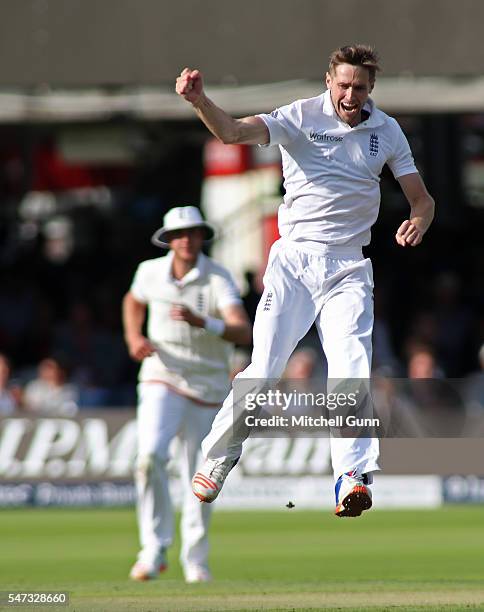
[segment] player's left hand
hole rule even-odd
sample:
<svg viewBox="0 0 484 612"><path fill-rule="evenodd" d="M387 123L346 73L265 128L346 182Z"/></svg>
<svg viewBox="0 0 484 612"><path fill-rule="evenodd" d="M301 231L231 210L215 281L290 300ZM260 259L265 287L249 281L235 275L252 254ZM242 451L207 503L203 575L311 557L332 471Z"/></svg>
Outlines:
<svg viewBox="0 0 484 612"><path fill-rule="evenodd" d="M203 328L205 324L205 319L199 316L194 313L187 307L183 305L179 304L172 304L170 311L170 317L174 320L187 322L191 326Z"/></svg>
<svg viewBox="0 0 484 612"><path fill-rule="evenodd" d="M400 226L397 231L395 237L397 244L403 247L410 246L416 246L421 243L423 236L423 232L410 220L405 220Z"/></svg>

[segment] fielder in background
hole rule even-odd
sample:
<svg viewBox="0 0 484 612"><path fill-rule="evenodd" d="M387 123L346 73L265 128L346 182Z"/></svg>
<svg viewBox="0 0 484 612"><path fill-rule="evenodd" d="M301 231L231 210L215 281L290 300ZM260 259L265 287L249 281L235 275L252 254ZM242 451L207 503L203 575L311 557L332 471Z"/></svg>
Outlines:
<svg viewBox="0 0 484 612"><path fill-rule="evenodd" d="M281 237L272 247L264 280L265 288L254 322L254 348L251 364L238 377L269 379L280 378L290 355L299 341L315 322L328 364L328 379L370 379L373 318L373 278L371 261L362 256L362 247L369 243L371 227L377 219L380 201L379 176L387 163L410 204L410 215L396 231L396 243L403 247L419 245L433 218L434 204L415 166L408 143L397 122L377 108L369 96L374 87L379 58L370 46L355 45L339 48L332 53L326 78L327 92L313 98L300 100L266 114L236 119L229 116L205 95L200 71L185 68L177 80L176 92L192 104L200 119L221 142L280 146L286 195L279 209L279 230ZM376 438L341 438L331 437L332 464L336 483L336 516L358 516L372 505L369 485L378 466L379 444ZM240 455L245 431L239 436L232 426L233 400L230 393L201 446L207 462L193 479L193 493L206 502L213 501Z"/></svg>
<svg viewBox="0 0 484 612"><path fill-rule="evenodd" d="M211 578L208 566L208 531L210 514L208 505L200 503L191 493L190 478L196 469L201 441L209 431L214 417L229 389L229 360L233 343L250 344L251 328L237 289L229 272L201 252L204 243L213 239L214 230L201 216L198 208L187 206L172 209L165 215L163 227L154 234L152 241L158 246L171 249L167 256L141 262L137 270L132 285L123 302L123 320L125 337L131 357L142 363L139 375L137 424L138 428L138 453L136 470L137 512L141 549L129 576L135 580L146 580L154 578L167 567L166 552L173 540L174 520L167 473L168 449L173 437L179 436L182 446L182 463L180 467L183 490L181 562L187 582L205 582ZM147 308L149 312L146 338L142 332Z"/></svg>

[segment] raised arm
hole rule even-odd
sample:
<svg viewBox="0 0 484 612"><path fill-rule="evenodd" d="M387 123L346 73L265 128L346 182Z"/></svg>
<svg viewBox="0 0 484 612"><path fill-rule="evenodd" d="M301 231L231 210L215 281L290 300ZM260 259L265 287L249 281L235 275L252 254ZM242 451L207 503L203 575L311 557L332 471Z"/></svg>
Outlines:
<svg viewBox="0 0 484 612"><path fill-rule="evenodd" d="M397 242L401 246L417 246L422 240L423 236L429 227L433 219L435 204L433 199L428 192L423 181L418 173L413 173L402 176L397 179L410 205L410 218L404 221L398 229L395 237Z"/></svg>
<svg viewBox="0 0 484 612"><path fill-rule="evenodd" d="M204 93L202 73L186 67L176 81L176 92L187 101L191 103L199 117L213 135L225 144L269 144L269 131L263 120L259 117L251 116L239 119L233 118L211 101Z"/></svg>

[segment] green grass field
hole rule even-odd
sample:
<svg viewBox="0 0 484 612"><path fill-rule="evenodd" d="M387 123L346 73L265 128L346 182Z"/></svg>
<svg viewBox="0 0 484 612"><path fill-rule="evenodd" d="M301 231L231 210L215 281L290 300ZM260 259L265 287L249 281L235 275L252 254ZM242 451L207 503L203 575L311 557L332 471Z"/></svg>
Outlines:
<svg viewBox="0 0 484 612"><path fill-rule="evenodd" d="M98 611L305 610L484 610L484 509L480 507L448 507L435 511L371 511L359 519L337 519L328 512L300 512L296 509L277 512L220 512L213 515L211 566L216 580L208 585L185 585L177 560L178 546L170 551L170 568L159 580L141 584L130 582L126 577L137 551L135 518L133 510L71 510L49 509L0 511L0 590L65 590L70 592L69 610ZM47 607L43 610L66 610L66 607ZM9 606L1 610L27 609Z"/></svg>

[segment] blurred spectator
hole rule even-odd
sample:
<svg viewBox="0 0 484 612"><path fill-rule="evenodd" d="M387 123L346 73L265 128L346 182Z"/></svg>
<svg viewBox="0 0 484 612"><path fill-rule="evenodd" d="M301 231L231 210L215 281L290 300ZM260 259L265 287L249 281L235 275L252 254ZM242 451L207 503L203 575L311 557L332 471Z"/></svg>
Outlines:
<svg viewBox="0 0 484 612"><path fill-rule="evenodd" d="M372 384L372 397L374 409L380 420L382 437L422 437L424 434L424 429L415 406L411 402L406 399L404 391L404 380L387 377L382 368L373 375Z"/></svg>
<svg viewBox="0 0 484 612"><path fill-rule="evenodd" d="M422 344L417 343L410 347L407 369L407 374L409 379L428 379L443 378L443 372L437 365L434 353L432 349Z"/></svg>
<svg viewBox="0 0 484 612"><path fill-rule="evenodd" d="M437 334L437 324L433 312L427 309L416 312L410 326L409 335L406 342L406 354L407 360L411 350L411 345L417 343L421 345L431 346L435 346Z"/></svg>
<svg viewBox="0 0 484 612"><path fill-rule="evenodd" d="M21 390L19 386L14 385L10 382L11 368L10 361L4 354L0 354L0 415L10 415L18 408L21 394Z"/></svg>
<svg viewBox="0 0 484 612"><path fill-rule="evenodd" d="M317 353L313 349L308 347L309 348L301 348L294 351L289 360L283 375L283 378L288 380L295 379L299 379L309 381L313 378L315 368L317 359Z"/></svg>
<svg viewBox="0 0 484 612"><path fill-rule="evenodd" d="M454 382L446 379L442 371L437 364L433 350L427 346L416 343L413 346L409 356L408 365L408 383L405 387L405 393L406 401L413 405L420 415L420 420L424 425L428 436L433 437L439 436L446 437L455 435L457 438L465 425L465 411L463 402Z"/></svg>
<svg viewBox="0 0 484 612"><path fill-rule="evenodd" d="M411 339L408 348L407 379L386 378L378 374L373 378L372 395L376 411L382 422L386 437L458 437L464 430L466 419L465 408L455 382L444 378L443 374L437 364L433 350L428 346Z"/></svg>
<svg viewBox="0 0 484 612"><path fill-rule="evenodd" d="M481 413L484 409L484 344L482 344L478 353L478 357L480 369L476 372L472 373L465 381L464 394L469 411L473 413Z"/></svg>
<svg viewBox="0 0 484 612"><path fill-rule="evenodd" d="M75 384L67 382L67 369L60 359L49 357L41 361L38 367L38 374L37 378L31 381L26 385L24 393L24 406L26 410L44 415L73 416L77 411L78 405L78 390Z"/></svg>

